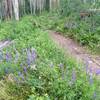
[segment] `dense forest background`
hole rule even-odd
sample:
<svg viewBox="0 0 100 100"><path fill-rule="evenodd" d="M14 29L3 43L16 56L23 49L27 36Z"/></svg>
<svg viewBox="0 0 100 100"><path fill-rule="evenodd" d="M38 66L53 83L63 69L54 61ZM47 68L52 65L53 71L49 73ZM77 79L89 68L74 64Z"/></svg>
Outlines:
<svg viewBox="0 0 100 100"><path fill-rule="evenodd" d="M0 0L0 19L2 19L7 18L7 19L15 17L18 20L20 16L22 16L28 14L33 14L35 15L36 13L40 13L45 10L53 10L59 7L61 7L60 11L61 10L63 9L63 14L68 15L68 14L73 12L73 13L86 10L89 9L93 10L94 8L94 11L98 8L100 7L100 1L98 0L73 0L75 1L71 0Z"/></svg>
<svg viewBox="0 0 100 100"><path fill-rule="evenodd" d="M19 17L27 14L31 14L35 15L36 13L40 13L45 10L48 10L46 11L57 8L59 4L59 0L0 0L0 18L2 19L7 18L7 19L15 17L17 21L19 18Z"/></svg>

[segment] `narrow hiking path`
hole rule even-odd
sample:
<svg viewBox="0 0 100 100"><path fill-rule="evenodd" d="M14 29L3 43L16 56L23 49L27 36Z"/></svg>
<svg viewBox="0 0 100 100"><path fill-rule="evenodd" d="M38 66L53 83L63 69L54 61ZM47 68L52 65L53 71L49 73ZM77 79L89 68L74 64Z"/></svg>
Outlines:
<svg viewBox="0 0 100 100"><path fill-rule="evenodd" d="M89 70L93 73L99 74L100 76L100 54L99 56L95 56L88 53L87 50L86 50L77 43L71 39L70 38L66 38L58 33L53 31L49 31L50 35L49 33L50 36L57 45L63 49L64 49L65 53L69 54L71 56L77 60L75 61L79 61L77 62L82 61L84 63L88 62L86 63L88 63Z"/></svg>

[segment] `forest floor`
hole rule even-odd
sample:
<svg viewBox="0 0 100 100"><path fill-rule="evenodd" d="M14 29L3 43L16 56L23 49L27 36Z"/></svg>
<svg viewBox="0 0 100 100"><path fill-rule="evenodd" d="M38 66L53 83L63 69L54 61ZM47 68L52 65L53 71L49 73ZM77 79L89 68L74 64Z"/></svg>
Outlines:
<svg viewBox="0 0 100 100"><path fill-rule="evenodd" d="M58 33L53 31L51 31L49 32L51 37L56 44L63 49L64 49L65 53L68 54L79 62L80 61L84 63L86 63L87 61L89 68L89 70L94 73L98 73L95 71L99 70L100 72L100 55L94 55L90 54L87 50L78 44L78 43L71 39L67 37L68 38L66 38Z"/></svg>

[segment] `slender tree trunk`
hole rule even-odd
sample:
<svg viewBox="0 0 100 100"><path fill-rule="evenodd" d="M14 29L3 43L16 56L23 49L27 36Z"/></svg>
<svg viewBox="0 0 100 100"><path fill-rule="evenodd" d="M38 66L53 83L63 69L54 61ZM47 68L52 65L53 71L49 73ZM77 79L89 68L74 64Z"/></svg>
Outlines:
<svg viewBox="0 0 100 100"><path fill-rule="evenodd" d="M45 0L45 8L48 12L51 8L51 0Z"/></svg>
<svg viewBox="0 0 100 100"><path fill-rule="evenodd" d="M4 2L4 11L3 9L4 13L4 18L6 19L8 17L7 12L8 8L7 7L7 0L4 0L3 4Z"/></svg>
<svg viewBox="0 0 100 100"><path fill-rule="evenodd" d="M19 0L19 12L20 16L23 16L25 13L25 0Z"/></svg>
<svg viewBox="0 0 100 100"><path fill-rule="evenodd" d="M33 0L30 0L30 10L32 15L33 13L33 6L32 3L33 5Z"/></svg>
<svg viewBox="0 0 100 100"><path fill-rule="evenodd" d="M36 0L34 0L33 5L34 3L33 7L34 5L34 16L36 13Z"/></svg>
<svg viewBox="0 0 100 100"><path fill-rule="evenodd" d="M30 4L31 14L34 14L35 16L36 12L36 7L37 3L36 0L30 0Z"/></svg>
<svg viewBox="0 0 100 100"><path fill-rule="evenodd" d="M18 0L13 0L13 5L15 17L16 20L19 20L19 5Z"/></svg>
<svg viewBox="0 0 100 100"><path fill-rule="evenodd" d="M12 4L12 0L8 0L8 5L9 13L9 17L12 18L13 16L13 11Z"/></svg>
<svg viewBox="0 0 100 100"><path fill-rule="evenodd" d="M49 3L50 7L49 5L51 11L52 7L52 0L49 0Z"/></svg>

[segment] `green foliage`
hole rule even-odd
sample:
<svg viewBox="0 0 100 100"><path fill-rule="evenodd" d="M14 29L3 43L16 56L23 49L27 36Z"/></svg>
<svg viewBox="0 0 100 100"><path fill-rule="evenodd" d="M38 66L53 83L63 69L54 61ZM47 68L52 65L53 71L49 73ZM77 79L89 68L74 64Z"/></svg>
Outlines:
<svg viewBox="0 0 100 100"><path fill-rule="evenodd" d="M87 46L92 50L95 52L100 53L97 48L100 48L100 37L99 39L100 35L99 32L100 20L99 22L100 18L100 11L98 7L99 1L100 0L95 1L95 5L93 2L94 1L86 1L86 3L85 3L81 0L61 0L61 7L59 11L60 15L62 18L58 19L61 20L65 20L61 23L59 20L57 26L54 28L58 31L63 33L63 35L68 36L72 38L73 38L79 42L80 42L81 45ZM91 11L93 10L90 11L89 9L93 9L95 8L99 10L95 11ZM81 13L85 14L84 15L84 18L81 18ZM90 14L90 16L85 15L86 13ZM64 18L67 17L66 19Z"/></svg>
<svg viewBox="0 0 100 100"><path fill-rule="evenodd" d="M61 0L61 6L60 11L61 15L66 16L68 16L73 13L76 14L82 10L84 11L86 8L86 7L81 0L73 0L75 1L71 0Z"/></svg>
<svg viewBox="0 0 100 100"><path fill-rule="evenodd" d="M6 51L10 52L12 56L12 60L8 62L4 61L0 63L0 78L4 78L3 84L5 85L1 88L0 86L1 91L3 91L4 97L0 91L0 97L2 96L1 100L2 99L8 98L8 100L52 100L56 99L61 100L90 100L94 98L93 93L94 95L95 91L97 96L94 99L99 100L100 96L98 95L99 93L99 80L98 83L95 79L95 76L92 77L94 82L90 82L90 76L85 73L85 70L82 70L82 69L81 65L76 64L76 62L71 58L67 56L67 58L64 54L63 50L60 49L54 44L49 35L45 30L46 29L54 29L62 31L64 30L63 27L64 20L62 20L58 21L59 17L57 17L57 15L53 16L53 17L49 15L43 16L35 17L29 16L25 17L18 22L8 22L2 23L0 27L1 27L2 30L0 36L2 36L1 39L7 39L14 40L14 44L11 45L3 50L3 51L5 55ZM27 71L27 74L23 74L25 79L24 82L18 75L19 71L23 73L23 68L22 70L21 64L23 64L23 66L27 66L26 57L26 53L23 53L22 50L27 48L31 48L31 47L35 48L37 53L37 58L35 62L31 65L30 66ZM16 64L15 62L14 64L15 54L15 50L16 48L19 54L19 59ZM9 73L5 75L4 69L8 67L7 66L9 67ZM12 73L12 78L10 77L9 79L9 75L11 75ZM15 79L17 76L18 80L16 81ZM61 23L63 24L58 24Z"/></svg>
<svg viewBox="0 0 100 100"><path fill-rule="evenodd" d="M42 63L41 67L40 67L36 69L38 70L33 73L30 74L34 77L32 77L29 81L30 85L31 83L32 89L32 93L29 100L32 100L34 98L38 100L50 100L48 99L53 100L53 99L66 100L78 100L76 99L85 100L91 100L93 97L93 93L97 86L97 84L93 83L95 84L90 85L89 81L87 80L89 79L88 75L84 74L85 73L81 74L80 75L81 71L81 70L76 72L77 75L76 80L72 81L71 79L72 75L71 77L71 71L64 69L63 72L59 72L60 70L59 68L55 66L53 68L47 67L49 68L45 67ZM34 74L36 76L33 76ZM38 77L37 78L37 79L34 78Z"/></svg>
<svg viewBox="0 0 100 100"><path fill-rule="evenodd" d="M2 40L5 39L5 40L7 39L14 40L14 46L13 44L10 46L4 49L3 52L5 55L6 51L10 53L11 53L12 59L10 62L6 62L5 58L3 62L0 62L0 78L1 78L6 75L4 71L6 67L7 68L9 69L9 74L12 73L14 73L15 77L18 72L18 71L22 71L21 67L20 69L20 64L26 62L24 60L25 53L23 56L22 53L23 53L22 50L23 49L31 47L34 47L37 51L39 62L45 62L45 64L47 67L46 63L54 62L55 64L59 64L61 62L65 64L66 66L67 62L70 67L70 70L73 65L74 67L74 61L70 61L70 59L65 57L61 50L58 49L58 48L52 41L49 37L48 33L43 31L40 29L39 29L38 25L34 25L34 18L30 17L25 17L27 18L23 18L20 22L14 22L16 23L10 22L8 22L2 23L0 33L1 31L2 35L0 34ZM23 97L24 99L24 93L23 89L19 88L21 86L17 87L17 84L13 83L14 84L15 84L13 88L14 90L11 89L12 85L12 83L10 87L6 82L6 86L8 86L9 94L9 95L13 95L15 97L14 100L17 100L18 97L19 99ZM16 63L14 63L15 55L15 49L17 49L20 57L18 62ZM26 92L27 90L25 89L29 86L25 87L27 86L23 87ZM20 91L23 93L19 94L20 92L18 91ZM5 32L5 33L3 32L4 30ZM6 89L5 92L6 94ZM16 94L17 96L14 95ZM14 88L15 86L15 90ZM19 89L16 89L17 88ZM25 97L26 99L26 96Z"/></svg>

